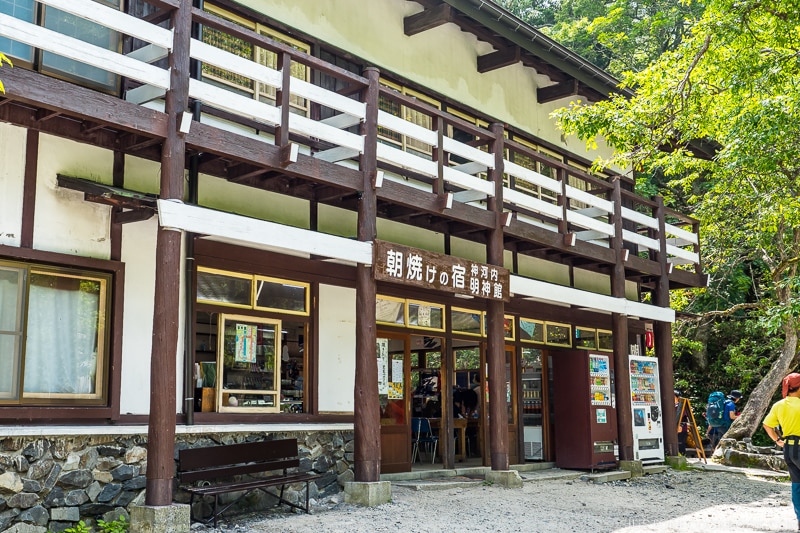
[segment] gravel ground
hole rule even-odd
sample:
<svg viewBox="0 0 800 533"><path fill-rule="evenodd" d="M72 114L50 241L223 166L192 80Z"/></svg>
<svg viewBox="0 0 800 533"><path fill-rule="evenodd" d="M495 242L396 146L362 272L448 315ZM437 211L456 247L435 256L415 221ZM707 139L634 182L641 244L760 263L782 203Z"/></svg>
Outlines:
<svg viewBox="0 0 800 533"><path fill-rule="evenodd" d="M678 532L682 533L798 531L791 503L791 487L789 483L732 473L691 470L668 472L630 480L596 484L586 479L527 481L522 489L506 489L481 483L466 487L435 490L418 490L392 485L392 503L370 508L366 508L343 503L341 495L316 503L311 514L267 514L234 517L216 530L195 524L193 530L208 533L216 531L226 533L267 532L303 533L342 532L603 532L628 533L653 532Z"/></svg>

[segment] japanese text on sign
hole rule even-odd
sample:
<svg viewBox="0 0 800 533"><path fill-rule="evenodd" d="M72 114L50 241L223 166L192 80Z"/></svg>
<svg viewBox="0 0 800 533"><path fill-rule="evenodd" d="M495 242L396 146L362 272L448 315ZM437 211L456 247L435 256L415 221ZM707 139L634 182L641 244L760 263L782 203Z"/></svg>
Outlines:
<svg viewBox="0 0 800 533"><path fill-rule="evenodd" d="M376 279L464 294L480 298L509 301L509 273L507 269L492 265L477 263L464 259L375 240L374 267Z"/></svg>

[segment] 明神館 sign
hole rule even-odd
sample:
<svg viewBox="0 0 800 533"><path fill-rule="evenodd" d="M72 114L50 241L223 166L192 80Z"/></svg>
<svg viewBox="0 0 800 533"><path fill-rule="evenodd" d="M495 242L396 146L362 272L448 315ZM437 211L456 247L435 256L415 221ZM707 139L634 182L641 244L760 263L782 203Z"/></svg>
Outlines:
<svg viewBox="0 0 800 533"><path fill-rule="evenodd" d="M465 259L377 240L374 241L373 268L375 279L423 288L439 290L486 299L510 301L509 283L509 271L502 267L479 263Z"/></svg>

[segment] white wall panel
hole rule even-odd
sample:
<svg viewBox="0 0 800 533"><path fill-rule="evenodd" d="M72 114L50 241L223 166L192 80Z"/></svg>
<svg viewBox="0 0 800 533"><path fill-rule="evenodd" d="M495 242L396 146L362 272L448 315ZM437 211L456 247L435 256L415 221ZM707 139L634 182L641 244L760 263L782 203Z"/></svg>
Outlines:
<svg viewBox="0 0 800 533"><path fill-rule="evenodd" d="M110 151L47 135L41 135L40 140L34 230L34 249L105 259L110 257L110 207L85 201L82 193L56 187L58 173L86 179L94 179L99 182L108 184L112 183L113 155Z"/></svg>
<svg viewBox="0 0 800 533"><path fill-rule="evenodd" d="M26 129L0 123L0 244L14 246L20 246L25 159Z"/></svg>
<svg viewBox="0 0 800 533"><path fill-rule="evenodd" d="M354 408L354 390L356 339L356 293L355 289L323 285L319 287L319 319L320 323L319 344L319 411L324 412L352 412Z"/></svg>

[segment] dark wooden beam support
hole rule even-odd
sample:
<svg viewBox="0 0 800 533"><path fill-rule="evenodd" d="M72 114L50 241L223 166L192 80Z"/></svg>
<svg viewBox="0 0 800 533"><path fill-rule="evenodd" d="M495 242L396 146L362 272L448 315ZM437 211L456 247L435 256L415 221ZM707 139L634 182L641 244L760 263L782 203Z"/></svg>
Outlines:
<svg viewBox="0 0 800 533"><path fill-rule="evenodd" d="M505 471L509 470L508 412L506 398L506 362L504 332L504 301L491 299L486 302L487 334L487 365L488 369L490 457L492 471ZM495 184L495 196L487 198L487 208L494 218L493 227L487 231L487 263L500 267L504 266L503 206L504 134L503 124L495 123L490 126L494 139L491 150L494 154L494 168L488 172L489 181Z"/></svg>
<svg viewBox="0 0 800 533"><path fill-rule="evenodd" d="M37 179L39 150L39 132L35 130L27 130L24 176L22 210L22 222L20 240L20 246L24 248L33 248L34 240L34 235Z"/></svg>
<svg viewBox="0 0 800 533"><path fill-rule="evenodd" d="M376 359L376 316L375 305L377 290L371 265L356 264L356 302L358 311L356 319L356 360L354 394L354 473L356 482L376 482L380 480L381 446L380 406L377 386L378 382ZM373 242L377 235L376 210L377 202L372 178L377 170L377 127L379 84L379 70L369 66L364 72L370 83L363 93L363 100L366 104L366 118L360 130L365 139L364 150L360 157L359 169L362 177L361 194L358 211L357 234L358 241Z"/></svg>
<svg viewBox="0 0 800 533"><path fill-rule="evenodd" d="M148 427L148 461L146 475L146 493L145 504L151 506L167 506L172 503L174 474L175 421L178 332L180 328L181 280L182 265L181 260L182 232L160 227L157 234L156 251L155 294L153 319L150 384L150 413ZM170 26L173 30L173 49L169 55L170 87L165 96L165 112L167 119L161 165L160 197L169 200L182 200L184 195L184 177L186 144L184 135L178 133L179 119L187 109L190 72L189 50L192 19L190 2L184 1L172 13Z"/></svg>
<svg viewBox="0 0 800 533"><path fill-rule="evenodd" d="M151 136L164 137L166 133L166 117L164 113L130 103L113 96L105 94L64 81L21 68L4 69L3 78L6 89L6 97L16 103L24 104L36 109L43 108L76 118L109 125L116 131L129 131Z"/></svg>
<svg viewBox="0 0 800 533"><path fill-rule="evenodd" d="M540 104L546 103L566 97L571 96L576 96L579 92L579 84L577 80L573 79L569 79L569 80L558 83L557 84L537 89L537 99Z"/></svg>
<svg viewBox="0 0 800 533"><path fill-rule="evenodd" d="M521 62L521 48L517 46L512 46L482 56L478 56L477 61L477 68L480 73L484 73Z"/></svg>
<svg viewBox="0 0 800 533"><path fill-rule="evenodd" d="M147 209L135 209L137 210L123 211L118 211L112 214L112 223L121 225L123 224L143 221L151 218L157 213L153 210Z"/></svg>
<svg viewBox="0 0 800 533"><path fill-rule="evenodd" d="M631 397L630 384L628 317L619 313L612 313L613 357L616 377L615 384L615 394L618 399L626 399ZM615 256L615 260L611 277L611 297L626 298L623 254L624 250L621 184L619 180L615 180L612 198L615 210L611 217L611 221L615 228L615 234L611 241L611 249ZM635 460L633 448L633 420L631 403L627 401L617 401L616 407L617 429L619 441L619 461L631 461Z"/></svg>
<svg viewBox="0 0 800 533"><path fill-rule="evenodd" d="M111 223L109 232L110 236L110 255L112 260L120 261L122 254L122 227L120 223L115 223L114 218L122 212L122 208L115 206L112 210ZM115 151L114 154L112 174L112 184L115 188L124 189L125 154L119 151Z"/></svg>
<svg viewBox="0 0 800 533"><path fill-rule="evenodd" d="M45 109L39 109L36 113L36 120L39 122L44 122L51 119L58 117L62 114L56 111Z"/></svg>
<svg viewBox="0 0 800 533"><path fill-rule="evenodd" d="M407 36L412 36L453 21L453 15L451 5L442 3L437 6L422 11L404 18L404 31Z"/></svg>
<svg viewBox="0 0 800 533"><path fill-rule="evenodd" d="M673 395L674 388L672 338L672 328L669 322L656 321L653 328L654 340L654 345L659 366L659 381L662 404L666 404L668 399ZM668 256L666 252L667 242L666 238L665 209L662 196L656 196L657 205L654 214L659 223L658 237L660 251L656 253L656 259L661 268L661 274L657 280L654 293L654 304L662 308L670 308L669 289L670 291ZM677 433L673 431L664 431L664 443L665 455L675 457L679 456ZM677 427L676 411L668 408L663 411L663 423L665 428Z"/></svg>

